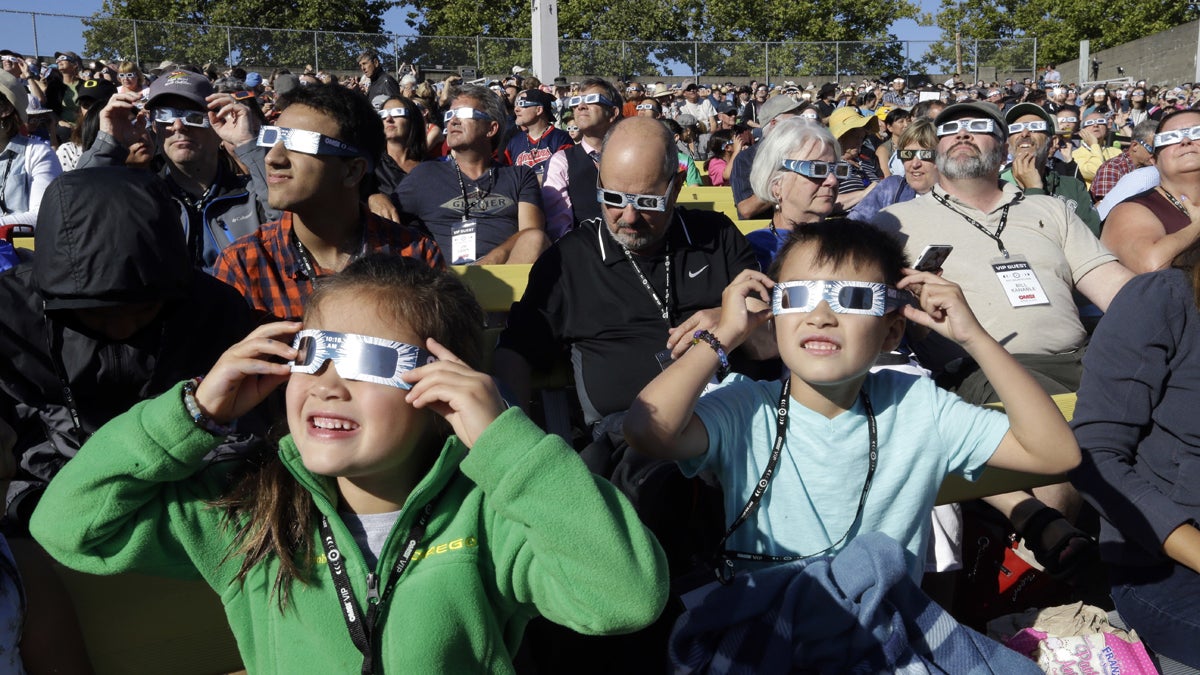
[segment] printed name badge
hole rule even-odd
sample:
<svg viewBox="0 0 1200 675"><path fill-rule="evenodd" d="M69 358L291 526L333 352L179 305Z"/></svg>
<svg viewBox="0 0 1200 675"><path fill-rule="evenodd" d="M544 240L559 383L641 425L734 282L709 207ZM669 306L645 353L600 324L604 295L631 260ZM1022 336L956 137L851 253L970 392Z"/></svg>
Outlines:
<svg viewBox="0 0 1200 675"><path fill-rule="evenodd" d="M1028 262L1017 256L1005 259L994 259L991 264L1012 306L1019 307L1051 304L1046 293Z"/></svg>
<svg viewBox="0 0 1200 675"><path fill-rule="evenodd" d="M452 260L451 264L456 265L473 263L476 259L476 234L477 220L464 220L452 229Z"/></svg>

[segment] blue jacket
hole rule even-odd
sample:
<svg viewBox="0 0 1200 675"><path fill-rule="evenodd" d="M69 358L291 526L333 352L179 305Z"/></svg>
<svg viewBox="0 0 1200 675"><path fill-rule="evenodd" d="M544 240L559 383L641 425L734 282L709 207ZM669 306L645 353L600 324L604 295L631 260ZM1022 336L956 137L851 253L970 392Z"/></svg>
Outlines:
<svg viewBox="0 0 1200 675"><path fill-rule="evenodd" d="M237 155L251 168L251 176L240 176L221 165L213 185L201 198L195 199L185 193L172 179L169 168L164 166L159 175L168 183L180 208L180 220L184 228L195 265L209 272L223 249L240 237L254 232L263 224L278 219L282 213L267 206L265 184L261 175L261 150L250 143L238 148ZM101 131L92 146L80 158L76 169L111 166L124 166L128 150L111 135Z"/></svg>

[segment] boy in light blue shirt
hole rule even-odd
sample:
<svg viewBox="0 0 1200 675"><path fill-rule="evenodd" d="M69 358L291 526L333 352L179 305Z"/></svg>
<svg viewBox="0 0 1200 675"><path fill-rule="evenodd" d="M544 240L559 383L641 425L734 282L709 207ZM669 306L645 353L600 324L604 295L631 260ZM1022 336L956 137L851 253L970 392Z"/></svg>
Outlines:
<svg viewBox="0 0 1200 675"><path fill-rule="evenodd" d="M907 270L902 246L890 236L862 223L844 221L804 226L793 233L767 275L746 270L725 290L720 318L714 329L697 331L690 350L643 389L625 419L624 432L630 445L646 455L679 461L685 474L714 471L722 484L730 530L723 544L726 572L746 564L781 562L835 553L860 534L879 530L904 546L910 577L919 581L929 535L929 513L943 478L953 472L973 479L985 465L1036 473L1061 473L1079 463L1079 449L1057 407L1025 370L979 325L958 286L932 273ZM1007 415L973 406L922 377L891 371L869 373L878 355L898 346L907 319L957 342L979 363L1005 404ZM705 383L727 368L725 356L770 318L788 375L782 382L758 382L736 376L701 398ZM785 171L780 181L812 180ZM901 301L911 293L917 307Z"/></svg>

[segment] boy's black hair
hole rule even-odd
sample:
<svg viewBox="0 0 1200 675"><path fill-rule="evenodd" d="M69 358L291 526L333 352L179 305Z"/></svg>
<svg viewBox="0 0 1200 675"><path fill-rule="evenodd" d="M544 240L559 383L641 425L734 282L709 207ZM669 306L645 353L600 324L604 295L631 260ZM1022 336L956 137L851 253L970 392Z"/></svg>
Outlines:
<svg viewBox="0 0 1200 675"><path fill-rule="evenodd" d="M894 286L903 276L902 269L909 266L909 261L900 242L893 236L867 223L855 220L833 219L814 224L801 225L793 230L772 263L766 274L778 282L781 268L785 259L796 247L811 243L816 245L815 262L840 267L847 264L860 266L875 265L880 268L885 283Z"/></svg>
<svg viewBox="0 0 1200 675"><path fill-rule="evenodd" d="M303 105L323 113L334 119L338 126L338 139L357 148L373 161L385 150L386 142L382 122L377 111L363 94L338 85L320 83L294 88L278 98L275 106L281 111L291 105Z"/></svg>

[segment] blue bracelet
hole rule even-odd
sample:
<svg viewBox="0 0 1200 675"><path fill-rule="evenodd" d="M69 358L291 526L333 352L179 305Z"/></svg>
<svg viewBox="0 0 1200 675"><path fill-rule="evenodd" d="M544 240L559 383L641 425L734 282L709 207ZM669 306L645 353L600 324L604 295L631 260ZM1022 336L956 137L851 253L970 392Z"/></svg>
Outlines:
<svg viewBox="0 0 1200 675"><path fill-rule="evenodd" d="M717 337L708 330L696 330L693 335L693 339L691 343L693 346L701 342L707 343L716 353L719 360L719 366L717 372L717 376L718 380L724 379L730 371L730 367L727 354L723 346Z"/></svg>
<svg viewBox="0 0 1200 675"><path fill-rule="evenodd" d="M234 429L232 425L227 426L219 424L204 414L195 398L196 389L203 378L197 377L185 382L182 389L183 403L189 415L197 426L215 436L227 436L233 433Z"/></svg>

